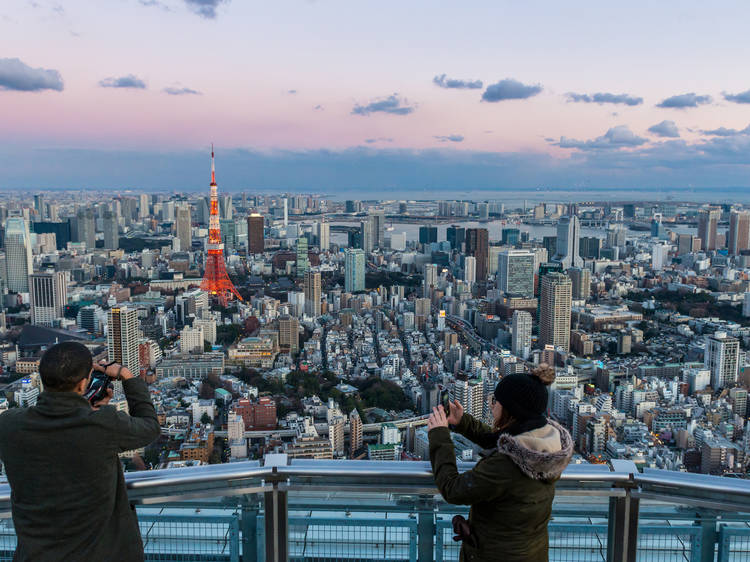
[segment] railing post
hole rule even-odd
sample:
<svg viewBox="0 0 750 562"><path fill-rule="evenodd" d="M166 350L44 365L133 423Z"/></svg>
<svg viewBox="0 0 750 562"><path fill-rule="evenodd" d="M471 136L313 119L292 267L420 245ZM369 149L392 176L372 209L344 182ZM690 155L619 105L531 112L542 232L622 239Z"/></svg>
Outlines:
<svg viewBox="0 0 750 562"><path fill-rule="evenodd" d="M625 496L611 497L609 501L607 556L608 562L636 562L637 545L639 510L639 499L632 497L631 490L635 487L634 480L634 475L637 471L635 464L630 461L612 460L611 464L614 471L630 473L629 481L622 486L625 491Z"/></svg>
<svg viewBox="0 0 750 562"><path fill-rule="evenodd" d="M701 530L701 545L700 562L714 562L715 548L719 538L719 534L717 528L717 514L714 510L700 509L696 514L696 524L700 526Z"/></svg>
<svg viewBox="0 0 750 562"><path fill-rule="evenodd" d="M420 495L417 505L417 522L418 556L417 560L420 562L433 562L434 558L435 520L434 503L433 496Z"/></svg>
<svg viewBox="0 0 750 562"><path fill-rule="evenodd" d="M257 561L258 543L258 525L259 501L255 495L246 495L241 502L241 518L240 522L241 526L242 544L242 558L243 562Z"/></svg>
<svg viewBox="0 0 750 562"><path fill-rule="evenodd" d="M279 486L286 479L278 474L277 467L288 465L288 458L286 454L267 454L264 458L264 467L272 467L274 476L266 478L266 484L272 484L272 490L264 493L265 531L265 562L286 562L288 558L288 525L287 492Z"/></svg>

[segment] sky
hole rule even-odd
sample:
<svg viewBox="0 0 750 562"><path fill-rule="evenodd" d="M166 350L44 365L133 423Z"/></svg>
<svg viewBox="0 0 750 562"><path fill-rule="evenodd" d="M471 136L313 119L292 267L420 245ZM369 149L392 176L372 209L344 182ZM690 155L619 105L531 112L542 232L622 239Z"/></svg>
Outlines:
<svg viewBox="0 0 750 562"><path fill-rule="evenodd" d="M470 190L560 188L593 189L750 187L750 42L745 38L750 6L746 1L632 1L627 3L494 0L482 1L388 0L2 0L0 12L0 190L61 188L194 190L205 188L211 142L216 145L218 181L223 189L337 192L392 189L459 193Z"/></svg>

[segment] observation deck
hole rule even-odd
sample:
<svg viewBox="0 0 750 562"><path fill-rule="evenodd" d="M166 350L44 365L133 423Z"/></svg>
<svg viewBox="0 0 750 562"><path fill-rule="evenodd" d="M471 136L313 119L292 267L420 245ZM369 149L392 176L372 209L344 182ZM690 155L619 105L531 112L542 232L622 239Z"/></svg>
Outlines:
<svg viewBox="0 0 750 562"><path fill-rule="evenodd" d="M269 454L262 460L125 474L131 501L136 504L147 560L245 561L310 561L361 560L440 561L457 560L460 544L452 541L451 519L455 513L467 514L468 507L445 504L435 488L429 463L290 459L285 455ZM569 465L559 482L549 529L551 561L668 561L709 562L750 561L750 482L738 479L647 469L640 473L630 461L613 461L608 465ZM16 541L10 516L10 489L0 485L0 560L11 560ZM459 463L459 471L470 469L473 463Z"/></svg>

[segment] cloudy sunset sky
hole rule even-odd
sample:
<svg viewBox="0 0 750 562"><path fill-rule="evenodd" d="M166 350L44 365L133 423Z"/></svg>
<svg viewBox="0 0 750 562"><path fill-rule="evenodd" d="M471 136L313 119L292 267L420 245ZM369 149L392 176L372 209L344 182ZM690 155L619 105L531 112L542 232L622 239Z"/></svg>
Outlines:
<svg viewBox="0 0 750 562"><path fill-rule="evenodd" d="M746 2L569 2L469 1L465 2L322 0L2 0L0 16L0 189L89 188L200 189L206 186L206 155L211 142L216 143L219 183L229 189L339 190L388 186L436 190L550 187L701 187L750 186L750 45L746 29L750 8Z"/></svg>

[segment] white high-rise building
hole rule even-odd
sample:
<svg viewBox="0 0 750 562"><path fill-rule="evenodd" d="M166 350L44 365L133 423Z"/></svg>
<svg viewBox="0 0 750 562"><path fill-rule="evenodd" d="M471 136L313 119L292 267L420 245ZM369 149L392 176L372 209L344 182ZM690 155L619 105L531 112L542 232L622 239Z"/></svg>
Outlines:
<svg viewBox="0 0 750 562"><path fill-rule="evenodd" d="M176 226L176 235L180 242L180 251L187 252L191 251L192 241L192 236L191 213L190 208L186 203L177 207Z"/></svg>
<svg viewBox="0 0 750 562"><path fill-rule="evenodd" d="M552 272L542 277L540 312L541 317L539 335L541 345L550 345L561 348L566 352L569 350L572 295L572 284L569 277L561 273Z"/></svg>
<svg viewBox="0 0 750 562"><path fill-rule="evenodd" d="M711 335L707 335L705 340L704 363L705 367L711 372L711 385L714 390L733 386L737 380L739 364L739 340L726 334L726 332L717 332Z"/></svg>
<svg viewBox="0 0 750 562"><path fill-rule="evenodd" d="M536 257L534 252L527 250L519 250L512 249L503 251L498 254L498 262L497 273L498 289L502 291L506 294L519 295L527 297L533 297L534 291L534 270Z"/></svg>
<svg viewBox="0 0 750 562"><path fill-rule="evenodd" d="M320 251L328 251L330 247L330 224L324 221L318 223L318 234Z"/></svg>
<svg viewBox="0 0 750 562"><path fill-rule="evenodd" d="M108 360L116 362L126 367L136 376L140 373L139 354L139 324L136 309L130 309L126 307L114 307L109 310L108 315L107 337L108 355Z"/></svg>
<svg viewBox="0 0 750 562"><path fill-rule="evenodd" d="M438 266L435 264L425 264L424 268L423 283L423 294L426 298L431 295L432 289L436 288L438 283Z"/></svg>
<svg viewBox="0 0 750 562"><path fill-rule="evenodd" d="M464 259L464 281L470 286L476 282L476 258L472 256L466 256Z"/></svg>
<svg viewBox="0 0 750 562"><path fill-rule="evenodd" d="M27 222L22 217L9 217L6 222L4 243L7 287L11 291L19 293L29 292L29 275L33 272L32 249L30 235Z"/></svg>
<svg viewBox="0 0 750 562"><path fill-rule="evenodd" d="M204 335L202 327L194 327L186 326L180 333L180 350L182 354L193 353L202 353L204 348Z"/></svg>
<svg viewBox="0 0 750 562"><path fill-rule="evenodd" d="M481 379L471 379L457 378L453 385L452 392L452 399L459 401L465 412L471 415L476 419L482 419L484 403L484 389Z"/></svg>
<svg viewBox="0 0 750 562"><path fill-rule="evenodd" d="M562 263L564 269L571 267L583 267L583 260L580 256L579 250L580 230L580 222L577 216L561 216L557 226L557 232L556 253L553 260Z"/></svg>
<svg viewBox="0 0 750 562"><path fill-rule="evenodd" d="M31 324L52 327L55 319L64 317L64 308L67 302L67 281L65 272L46 272L33 274L29 276L31 308Z"/></svg>
<svg viewBox="0 0 750 562"><path fill-rule="evenodd" d="M532 323L532 318L531 314L525 311L516 310L513 314L512 323L512 351L514 355L527 359L530 353L531 347Z"/></svg>
<svg viewBox="0 0 750 562"><path fill-rule="evenodd" d="M669 246L664 244L654 244L652 247L652 262L651 266L653 271L661 271L664 267L666 260L668 252Z"/></svg>
<svg viewBox="0 0 750 562"><path fill-rule="evenodd" d="M365 288L365 255L364 250L348 248L345 253L345 291L352 293L353 292L363 291Z"/></svg>

